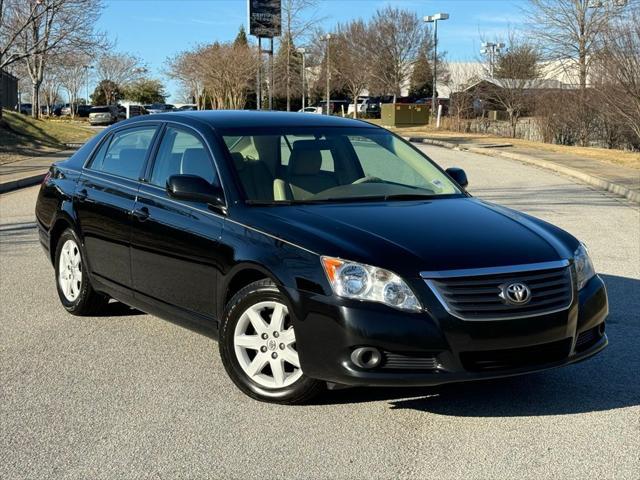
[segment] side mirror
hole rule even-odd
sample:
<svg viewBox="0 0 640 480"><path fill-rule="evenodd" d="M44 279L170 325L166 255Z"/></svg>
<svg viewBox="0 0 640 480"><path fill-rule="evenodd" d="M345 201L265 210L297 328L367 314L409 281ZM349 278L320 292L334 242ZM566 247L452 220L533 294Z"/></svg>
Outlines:
<svg viewBox="0 0 640 480"><path fill-rule="evenodd" d="M208 181L201 177L194 175L180 174L182 175L173 175L168 178L166 188L169 195L175 198L190 201L195 201L207 203L214 206L224 206L223 194L221 188L211 185Z"/></svg>
<svg viewBox="0 0 640 480"><path fill-rule="evenodd" d="M466 173L463 169L453 167L446 169L446 172L457 184L463 188L467 188L468 184L469 184Z"/></svg>

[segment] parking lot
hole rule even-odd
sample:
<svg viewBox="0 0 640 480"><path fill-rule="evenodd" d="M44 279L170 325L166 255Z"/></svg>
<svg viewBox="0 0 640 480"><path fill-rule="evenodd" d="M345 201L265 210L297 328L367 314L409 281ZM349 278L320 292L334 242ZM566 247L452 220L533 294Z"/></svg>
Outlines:
<svg viewBox="0 0 640 480"><path fill-rule="evenodd" d="M38 242L33 215L37 186L0 196L0 479L45 478L399 478L475 478L479 479L640 478L640 243L640 212L638 206L549 172L513 161L431 147L422 147L443 166L462 166L469 176L471 194L529 213L568 230L586 243L609 291L611 313L607 324L610 346L600 355L584 363L520 378L436 388L410 389L350 389L328 392L314 405L287 407L258 403L239 393L225 374L214 342L201 328L164 321L113 302L103 317L81 318L68 315L58 302L52 270Z"/></svg>

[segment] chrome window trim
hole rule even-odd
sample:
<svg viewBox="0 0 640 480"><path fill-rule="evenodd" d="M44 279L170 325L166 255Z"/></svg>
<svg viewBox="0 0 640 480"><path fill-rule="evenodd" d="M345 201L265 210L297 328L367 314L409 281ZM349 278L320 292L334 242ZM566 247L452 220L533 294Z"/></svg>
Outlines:
<svg viewBox="0 0 640 480"><path fill-rule="evenodd" d="M223 195L225 208L229 206L229 202L227 198L227 194L224 181L219 169L217 161L210 143L197 129L190 125L170 119L171 120L164 120L163 123L165 128L161 133L162 137L157 140L159 140L158 149L166 131L166 128L172 124L181 126L193 131L201 139L208 149L209 157L212 162L218 178ZM150 172L153 169L158 151L154 151L153 155ZM146 178L143 183L146 185L152 185Z"/></svg>
<svg viewBox="0 0 640 480"><path fill-rule="evenodd" d="M566 267L570 265L570 261L566 259L562 260L527 264L483 268L451 270L429 271L420 272L420 276L424 279L432 279L447 278L492 275L529 272L538 270L542 270Z"/></svg>
<svg viewBox="0 0 640 480"><path fill-rule="evenodd" d="M463 321L478 322L483 322L504 321L528 318L533 318L557 313L568 310L573 304L575 300L575 286L573 269L569 268L570 264L569 260L560 260L562 261L546 262L504 267L496 267L462 270L457 270L433 272L421 272L421 275L429 288L445 310L452 316ZM457 314L451 309L446 300L441 294L435 284L433 279L450 278L458 278L471 276L504 274L515 273L528 273L537 271L550 270L557 268L568 268L571 289L571 296L567 305L559 308L538 313L525 313L517 315L515 314L507 317L491 318L469 318ZM449 275L450 271L454 275Z"/></svg>
<svg viewBox="0 0 640 480"><path fill-rule="evenodd" d="M104 137L95 145L85 160L81 167L82 170L87 170L100 173L107 173L110 175L127 180L135 181L139 181L139 179L132 179L90 168L90 164L99 150L106 141L110 142L114 135L122 131L132 128L146 127L154 125L158 129L162 127L162 123L157 121L141 121L119 126L113 126L113 129L105 133ZM153 147L158 131L156 131L151 147ZM145 165L147 160L145 157Z"/></svg>
<svg viewBox="0 0 640 480"><path fill-rule="evenodd" d="M137 188L133 188L114 181L102 178L83 171L82 174L86 176L97 180L102 181L130 190L136 192L136 202L138 197L146 195L150 196L191 209L199 213L204 214L230 222L261 234L273 239L302 250L319 257L318 253L294 243L232 219L227 216L217 214L213 212L206 210L175 200L168 198L168 196L160 196L147 191L142 192ZM160 187L145 183L144 185L158 190L165 191ZM99 172L103 175L110 175L103 172ZM115 178L121 178L116 176Z"/></svg>

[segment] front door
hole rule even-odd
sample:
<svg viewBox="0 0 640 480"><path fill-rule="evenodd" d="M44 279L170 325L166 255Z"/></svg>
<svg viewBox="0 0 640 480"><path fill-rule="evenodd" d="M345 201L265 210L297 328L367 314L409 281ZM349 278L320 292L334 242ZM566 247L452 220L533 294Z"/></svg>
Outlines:
<svg viewBox="0 0 640 480"><path fill-rule="evenodd" d="M80 227L83 236L88 265L92 273L101 279L110 281L118 286L127 288L131 286L130 249L131 215L135 202L140 177L151 148L158 126L154 124L129 128L117 131L105 138L97 152L83 171L74 195L74 201Z"/></svg>
<svg viewBox="0 0 640 480"><path fill-rule="evenodd" d="M141 184L135 206L132 234L132 272L133 286L136 294L156 300L207 317L215 316L215 293L221 255L220 241L224 219L222 215L213 211L204 203L179 200L170 197L165 188L168 177L177 174L197 175L212 183L220 184L211 153L198 133L186 127L167 126L162 137L148 180Z"/></svg>

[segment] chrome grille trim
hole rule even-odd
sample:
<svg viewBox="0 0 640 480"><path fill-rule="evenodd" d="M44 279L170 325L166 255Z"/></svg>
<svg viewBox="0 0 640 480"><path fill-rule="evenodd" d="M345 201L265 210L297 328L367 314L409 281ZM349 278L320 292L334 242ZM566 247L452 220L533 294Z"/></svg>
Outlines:
<svg viewBox="0 0 640 480"><path fill-rule="evenodd" d="M495 321L521 319L556 313L567 310L574 302L575 289L572 269L568 260L516 266L485 269L457 270L421 273L427 285L447 312L454 317L467 321ZM534 296L531 302L520 307L507 305L500 302L498 284L518 281L529 285L534 291Z"/></svg>
<svg viewBox="0 0 640 480"><path fill-rule="evenodd" d="M507 266L470 269L449 270L437 271L424 271L420 273L421 277L425 279L446 278L505 274L512 273L521 273L540 270L547 270L560 268L569 266L571 262L564 260Z"/></svg>

